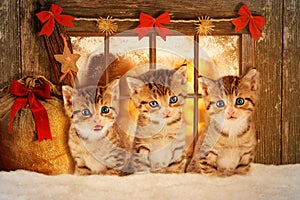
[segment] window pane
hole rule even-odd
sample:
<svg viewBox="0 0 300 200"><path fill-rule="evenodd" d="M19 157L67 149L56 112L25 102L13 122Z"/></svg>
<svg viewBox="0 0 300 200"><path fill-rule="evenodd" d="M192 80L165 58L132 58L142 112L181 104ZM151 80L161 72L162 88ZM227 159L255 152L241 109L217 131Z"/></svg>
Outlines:
<svg viewBox="0 0 300 200"><path fill-rule="evenodd" d="M199 47L207 53L211 60L199 59L199 74L203 76L209 77L215 79L228 75L239 75L239 36L206 36L204 37L199 37ZM201 95L201 88L199 84L198 88L200 89L198 91Z"/></svg>
<svg viewBox="0 0 300 200"><path fill-rule="evenodd" d="M198 99L198 136L202 133L203 133L204 130L207 124L209 117L204 104L203 99Z"/></svg>
<svg viewBox="0 0 300 200"><path fill-rule="evenodd" d="M73 53L77 53L81 55L77 63L79 70L77 74L78 82L82 85L88 85L97 84L102 73L102 72L99 66L99 63L104 60L104 57L96 56L97 55L103 55L104 51L104 37L71 37L71 40L73 49Z"/></svg>
<svg viewBox="0 0 300 200"><path fill-rule="evenodd" d="M215 66L216 70L212 72L212 63L200 62L198 66L201 66L199 71L202 75L206 75L212 78L216 78L227 75L239 75L239 36L230 36L224 35L226 36L209 36L199 37L199 46L206 52L213 62ZM212 76L217 76L213 77Z"/></svg>
<svg viewBox="0 0 300 200"><path fill-rule="evenodd" d="M165 67L174 68L181 66L184 63L188 64L187 65L188 77L188 86L189 84L188 91L190 93L194 93L194 86L193 88L194 82L194 40L193 36L167 36L167 38L165 42L160 36L156 36L156 60L158 69L161 66Z"/></svg>
<svg viewBox="0 0 300 200"><path fill-rule="evenodd" d="M78 61L77 62L78 67L81 69L83 66L86 59L91 53L97 49L98 51L103 53L104 51L104 44L103 46L104 41L104 37L73 37L72 35L71 40L73 51L73 53L76 53L81 55Z"/></svg>
<svg viewBox="0 0 300 200"><path fill-rule="evenodd" d="M115 55L122 55L127 54L130 52L147 52L148 54L149 44L149 38L147 37L145 37L140 40L138 40L138 37L120 36L112 36L114 37L110 37L109 41L110 45L110 53L114 54ZM149 55L144 55L147 56Z"/></svg>
<svg viewBox="0 0 300 200"><path fill-rule="evenodd" d="M77 63L79 68L78 77L79 82L81 86L98 84L98 82L103 85L107 81L109 82L117 77L121 77L133 68L136 67L142 66L149 63L149 39L146 37L139 41L137 37L123 37L115 36L109 38L109 56L105 59L104 50L104 37L73 37L71 39L74 51L74 53L78 53L81 55L80 59ZM104 64L107 60L107 66ZM107 71L104 70L109 66Z"/></svg>

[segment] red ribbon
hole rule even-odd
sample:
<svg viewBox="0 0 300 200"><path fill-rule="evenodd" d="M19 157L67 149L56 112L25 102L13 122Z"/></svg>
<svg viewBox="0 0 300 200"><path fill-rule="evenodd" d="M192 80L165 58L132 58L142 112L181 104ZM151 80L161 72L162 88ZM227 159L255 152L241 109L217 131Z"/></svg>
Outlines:
<svg viewBox="0 0 300 200"><path fill-rule="evenodd" d="M170 24L170 17L168 13L169 12L166 12L162 14L158 17L156 19L149 15L142 12L140 14L140 25L136 28L133 31L133 32L138 33L139 40L141 39L150 32L154 25L156 31L161 37L165 42L166 40L166 35L168 34L172 34L172 32L166 27L161 24Z"/></svg>
<svg viewBox="0 0 300 200"><path fill-rule="evenodd" d="M240 16L232 21L232 22L235 26L235 32L237 32L241 30L247 26L249 22L249 25L250 32L254 40L254 41L259 37L263 37L263 36L260 31L263 27L266 21L266 18L259 16L252 16L252 15L247 5L246 4L242 6L238 12L238 14L242 16Z"/></svg>
<svg viewBox="0 0 300 200"><path fill-rule="evenodd" d="M52 4L49 11L43 11L36 14L36 15L41 22L43 23L46 21L47 21L42 28L41 33L40 31L39 36L45 34L49 37L52 33L54 29L55 23L55 21L64 26L67 26L73 28L74 26L72 22L75 18L75 17L68 15L62 15L61 13L63 9L59 6L55 4Z"/></svg>
<svg viewBox="0 0 300 200"><path fill-rule="evenodd" d="M10 133L12 129L12 125L15 114L26 105L29 103L29 106L33 114L38 135L38 141L42 141L44 139L52 139L52 136L50 130L49 121L46 109L44 107L37 99L37 98L41 99L45 99L50 98L50 87L48 84L42 85L36 87L31 90L27 88L22 84L15 80L12 82L11 91L10 89L11 94L16 95L17 97L14 102L11 109L10 118L10 126L9 131Z"/></svg>

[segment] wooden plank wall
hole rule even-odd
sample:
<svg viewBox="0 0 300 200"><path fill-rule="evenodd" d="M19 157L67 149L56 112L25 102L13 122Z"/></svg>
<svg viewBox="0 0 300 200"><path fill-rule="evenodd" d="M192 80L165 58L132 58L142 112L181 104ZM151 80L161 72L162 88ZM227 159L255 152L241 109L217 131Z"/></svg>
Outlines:
<svg viewBox="0 0 300 200"><path fill-rule="evenodd" d="M35 1L19 0L14 1L6 0L2 0L0 3L0 38L1 42L0 47L0 54L1 58L0 63L0 87L2 87L10 84L13 79L17 79L27 75L43 75L50 79L50 68L47 54L42 37L38 37L38 29L37 24L39 23L35 15L39 6Z"/></svg>
<svg viewBox="0 0 300 200"><path fill-rule="evenodd" d="M21 56L20 51L21 53L20 28L19 1L13 1L5 0L0 2L0 71L0 87L10 84L12 79L21 78Z"/></svg>
<svg viewBox="0 0 300 200"><path fill-rule="evenodd" d="M29 0L20 0L20 32L21 40L20 38L21 44L21 60L22 76L31 75L43 75L47 78L50 78L51 71L47 52L45 47L43 38L38 36L38 33L40 29L37 25L41 24L40 23L35 15L39 9L39 5L33 0L27 1Z"/></svg>
<svg viewBox="0 0 300 200"><path fill-rule="evenodd" d="M263 15L267 20L266 24L263 30L264 39L257 40L256 57L256 65L260 74L261 85L260 96L261 96L257 111L257 124L259 140L257 162L271 164L277 164L281 163L281 142L282 138L281 131L281 94L282 88L281 84L282 78L282 28L282 7L283 5L281 0L275 0L271 1L266 1L266 2L263 8Z"/></svg>
<svg viewBox="0 0 300 200"><path fill-rule="evenodd" d="M299 12L300 2L296 0L246 0L242 2L247 4L254 15L260 15L267 18L267 23L263 30L264 38L259 40L256 44L255 62L261 78L261 98L257 114L257 130L260 142L258 148L256 161L260 163L273 164L300 163L300 105L299 101L300 93L299 76L300 70L299 51L300 46L299 35L300 29ZM51 3L56 3L64 8L64 13L80 17L95 17L111 15L117 18L138 18L140 12L143 11L155 16L167 10L172 14L171 18L195 19L199 16L207 15L215 18L222 17L235 17L237 10L241 4L239 0L220 1L216 0L207 1L201 0L196 1L190 0L174 0L170 1L164 0L138 0L134 1L126 0L122 1L116 0L103 1L97 0L76 1L68 0L1 0L0 5L0 87L9 85L13 79L19 78L25 75L43 75L51 79L51 72L45 46L42 37L38 37L39 30L38 26L39 22L35 15L41 7L48 9ZM83 8L79 9L82 3L86 4ZM224 23L227 31L228 23Z"/></svg>
<svg viewBox="0 0 300 200"><path fill-rule="evenodd" d="M282 90L282 163L299 163L300 161L300 90L300 29L300 24L299 20L300 12L300 0L284 0L283 17L283 47Z"/></svg>

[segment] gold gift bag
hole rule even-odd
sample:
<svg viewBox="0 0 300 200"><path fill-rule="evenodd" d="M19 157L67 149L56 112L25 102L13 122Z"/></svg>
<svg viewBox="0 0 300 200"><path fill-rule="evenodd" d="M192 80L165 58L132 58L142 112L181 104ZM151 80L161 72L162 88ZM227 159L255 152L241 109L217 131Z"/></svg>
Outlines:
<svg viewBox="0 0 300 200"><path fill-rule="evenodd" d="M69 120L64 112L60 87L52 84L52 83L42 76L28 76L18 80L18 82L24 84L27 88L32 89L39 85L48 84L50 85L50 93L51 97L46 99L37 99L43 105L47 112L52 136L52 140L42 140L40 143L37 138L37 133L32 112L28 104L23 107L20 111L15 114L13 121L13 126L12 131L8 134L11 108L17 96L10 94L10 87L3 88L0 92L0 170L10 170L23 169L51 175L73 172L73 161L67 144L69 124Z"/></svg>

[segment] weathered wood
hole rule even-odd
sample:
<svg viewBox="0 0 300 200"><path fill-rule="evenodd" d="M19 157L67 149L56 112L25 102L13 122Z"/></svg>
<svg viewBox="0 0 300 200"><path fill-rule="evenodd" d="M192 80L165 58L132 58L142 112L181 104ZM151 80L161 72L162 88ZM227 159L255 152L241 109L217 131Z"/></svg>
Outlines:
<svg viewBox="0 0 300 200"><path fill-rule="evenodd" d="M42 0L40 1L42 9L48 9L51 4L54 3L59 5L64 8L64 13L80 17L96 17L103 16L101 17L112 16L118 18L138 18L141 11L156 17L167 10L171 16L171 19L197 19L198 16L205 16L205 15L216 18L231 17L235 16L241 4L239 0L216 1L184 0L174 0L170 1L166 0L126 0L118 1L120 0L87 0L83 1L65 0ZM253 10L253 14L262 13L265 2L256 0L256 1L247 0L243 2L249 5L250 10Z"/></svg>
<svg viewBox="0 0 300 200"><path fill-rule="evenodd" d="M3 0L0 3L0 62L0 88L7 85L10 85L13 79L19 79L21 76L21 62L20 53L21 49L20 40L20 23L19 16L19 1Z"/></svg>
<svg viewBox="0 0 300 200"><path fill-rule="evenodd" d="M283 28L283 65L282 102L282 164L291 163L299 163L300 161L300 104L299 100L300 96L300 57L299 59L300 51L300 22L299 18L300 12L300 0L285 0L284 3Z"/></svg>
<svg viewBox="0 0 300 200"><path fill-rule="evenodd" d="M257 68L256 67L254 56L255 56L254 47L254 43L252 38L251 35L247 34L245 34L241 36L240 43L240 57L241 59L239 60L240 64L240 75L244 74L246 70L247 70L251 67Z"/></svg>
<svg viewBox="0 0 300 200"><path fill-rule="evenodd" d="M189 0L183 1L172 1L172 3L162 0L154 2L150 0L144 1L122 1L122 4L118 1L84 1L79 3L70 0L64 1L60 0L54 1L45 0L40 2L43 10L48 10L51 3L56 3L64 8L64 13L67 14L72 15L78 18L95 18L111 16L114 18L120 18L139 19L140 12L144 12L149 14L154 17L157 17L164 12L168 11L171 17L171 21L179 19L190 20L196 20L202 16L209 16L214 19L224 19L233 18L238 16L237 12L240 6L239 1L234 0L223 2L219 2L217 3L213 1L208 2L204 2ZM81 35L90 36L105 35L100 33L99 34L96 27L97 21L92 21L79 20L74 22L75 28L67 28L71 35ZM195 22L191 22L187 23L172 23L166 26L170 29L188 35L194 35L195 31ZM223 22L214 22L215 28L212 34L216 35L225 34L235 34L233 23L221 21ZM138 26L139 22L133 22L128 21L124 22L117 22L118 26L117 33L121 33L130 29L133 29ZM255 9L254 13L259 12L258 8L262 6L260 2L254 2L248 7ZM244 29L238 33L248 33L248 29ZM77 9L80 5L81 9Z"/></svg>
<svg viewBox="0 0 300 200"><path fill-rule="evenodd" d="M103 33L99 33L96 26L97 22L96 21L92 21L78 20L79 21L74 21L75 28L66 28L70 35L75 36L102 36L106 35ZM171 21L171 24L165 26L168 28L173 31L173 35L180 34L190 35L194 35L196 26L195 22L177 23L172 23ZM234 32L234 27L232 23L230 22L214 22L215 27L214 28L214 32L213 30L212 35L237 34L235 31ZM116 34L123 34L135 36L138 35L129 31L129 30L133 30L135 28L139 25L139 22L133 22L127 21L125 22L116 22L118 26L118 30L117 30ZM248 33L248 29L244 29L238 33L239 34L246 33ZM197 20L197 18L196 18L192 20Z"/></svg>
<svg viewBox="0 0 300 200"><path fill-rule="evenodd" d="M38 24L40 23L35 15L38 10L38 5L36 0L20 0L20 10L21 16L20 14L21 38L20 36L21 44L22 72L22 76L31 75L42 75L51 80L50 78L51 70L47 53L43 40L43 38L38 36L39 31Z"/></svg>
<svg viewBox="0 0 300 200"><path fill-rule="evenodd" d="M282 58L282 13L282 7L283 5L281 0L274 0L272 1L264 1L262 16L266 17L267 21L263 31L264 38L257 41L256 55L256 64L257 68L260 73L260 100L257 111L257 128L259 141L257 155L257 162L269 164L281 164L281 92Z"/></svg>

